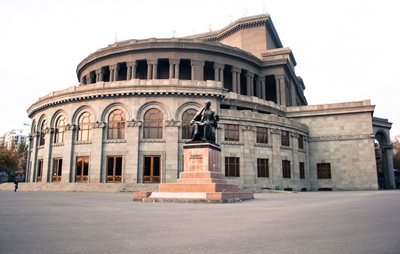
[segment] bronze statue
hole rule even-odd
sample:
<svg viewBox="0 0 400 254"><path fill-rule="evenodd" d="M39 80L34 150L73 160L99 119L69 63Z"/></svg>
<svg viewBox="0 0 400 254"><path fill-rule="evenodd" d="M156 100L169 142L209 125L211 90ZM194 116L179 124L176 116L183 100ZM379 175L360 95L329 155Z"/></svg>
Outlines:
<svg viewBox="0 0 400 254"><path fill-rule="evenodd" d="M197 141L215 143L216 139L215 138L215 134L217 126L217 121L219 121L219 116L215 112L211 110L211 101L207 100L204 107L198 111L194 118L189 122L192 127L192 141Z"/></svg>

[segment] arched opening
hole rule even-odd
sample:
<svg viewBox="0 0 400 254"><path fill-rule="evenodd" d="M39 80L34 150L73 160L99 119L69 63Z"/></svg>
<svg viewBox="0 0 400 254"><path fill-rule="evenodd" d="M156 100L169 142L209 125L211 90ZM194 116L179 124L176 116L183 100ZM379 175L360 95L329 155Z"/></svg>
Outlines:
<svg viewBox="0 0 400 254"><path fill-rule="evenodd" d="M190 139L191 137L191 130L190 121L193 119L197 112L195 109L189 109L185 111L182 116L182 129L181 138L184 139Z"/></svg>
<svg viewBox="0 0 400 254"><path fill-rule="evenodd" d="M123 111L119 109L115 109L117 110L112 111L109 116L108 119L108 126L107 139L111 140L114 139L124 139L125 137L125 116Z"/></svg>
<svg viewBox="0 0 400 254"><path fill-rule="evenodd" d="M154 108L147 111L144 116L144 129L143 138L146 139L161 139L163 136L163 115L161 111L155 108Z"/></svg>
<svg viewBox="0 0 400 254"><path fill-rule="evenodd" d="M392 156L392 147L388 138L384 132L378 131L375 135L375 156L376 160L377 176L379 189L393 189L394 187L393 165Z"/></svg>
<svg viewBox="0 0 400 254"><path fill-rule="evenodd" d="M56 121L54 136L54 143L59 144L60 144L64 143L64 139L65 127L66 123L65 122L65 117L62 115L58 117Z"/></svg>
<svg viewBox="0 0 400 254"><path fill-rule="evenodd" d="M77 137L77 141L89 141L91 138L91 116L89 112L85 112L81 114L78 120L78 126Z"/></svg>

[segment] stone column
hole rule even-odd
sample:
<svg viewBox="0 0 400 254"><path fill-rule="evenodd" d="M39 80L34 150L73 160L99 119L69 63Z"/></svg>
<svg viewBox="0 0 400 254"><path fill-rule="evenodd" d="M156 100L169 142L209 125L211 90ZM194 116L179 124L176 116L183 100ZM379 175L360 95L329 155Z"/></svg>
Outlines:
<svg viewBox="0 0 400 254"><path fill-rule="evenodd" d="M87 76L86 74L86 82L87 84L91 84L92 82L90 75L90 72Z"/></svg>
<svg viewBox="0 0 400 254"><path fill-rule="evenodd" d="M52 142L54 130L53 128L46 128L45 133L45 144L43 150L43 165L42 178L42 182L51 182L52 172L51 168L52 164Z"/></svg>
<svg viewBox="0 0 400 254"><path fill-rule="evenodd" d="M191 60L191 80L198 80L203 81L204 79L204 69L205 61L197 60Z"/></svg>
<svg viewBox="0 0 400 254"><path fill-rule="evenodd" d="M172 79L178 79L179 77L179 66L180 60L178 59L169 59L169 78Z"/></svg>
<svg viewBox="0 0 400 254"><path fill-rule="evenodd" d="M232 88L233 92L240 94L240 75L241 69L236 67L232 67Z"/></svg>
<svg viewBox="0 0 400 254"><path fill-rule="evenodd" d="M278 104L285 106L286 106L286 97L285 80L284 75L277 75L275 76L276 80L277 92L277 96ZM279 90L279 94L278 92Z"/></svg>
<svg viewBox="0 0 400 254"><path fill-rule="evenodd" d="M136 73L136 61L132 61L134 62L127 62L127 80L134 79L135 79Z"/></svg>
<svg viewBox="0 0 400 254"><path fill-rule="evenodd" d="M96 83L99 82L101 82L102 81L101 76L101 69L99 69L95 71L96 75Z"/></svg>
<svg viewBox="0 0 400 254"><path fill-rule="evenodd" d="M28 137L29 139L27 155L26 169L25 174L25 182L29 182L31 181L30 174L32 165L31 160L31 153L33 146L34 138L32 134L30 133Z"/></svg>
<svg viewBox="0 0 400 254"><path fill-rule="evenodd" d="M260 80L261 94L261 98L265 100L266 98L266 88L265 77L262 77Z"/></svg>
<svg viewBox="0 0 400 254"><path fill-rule="evenodd" d="M223 76L224 65L223 64L215 63L214 62L214 67L215 81L219 81L223 83L224 74Z"/></svg>
<svg viewBox="0 0 400 254"><path fill-rule="evenodd" d="M36 132L31 134L33 139L33 156L31 159L32 163L31 166L30 175L29 177L31 182L35 182L37 178L36 179L37 173L37 163L38 157L37 159L38 151L38 146L39 142L40 132Z"/></svg>
<svg viewBox="0 0 400 254"><path fill-rule="evenodd" d="M147 60L148 67L147 74L147 79L156 79L157 77L157 68L158 60L156 59L149 59L151 60Z"/></svg>
<svg viewBox="0 0 400 254"><path fill-rule="evenodd" d="M291 172L292 170L291 178L293 185L294 186L290 186L295 190L299 190L301 189L300 182L300 177L299 154L298 143L299 135L296 133L290 133L291 139L290 143L292 147L292 159Z"/></svg>
<svg viewBox="0 0 400 254"><path fill-rule="evenodd" d="M73 164L74 158L74 148L73 144L75 139L74 133L76 128L75 125L69 124L68 123L65 127L65 140L63 150L64 148L64 154L68 155L65 157L63 157L61 182L66 183L70 182L74 182L74 169L75 165Z"/></svg>
<svg viewBox="0 0 400 254"><path fill-rule="evenodd" d="M140 130L141 122L133 120L131 121L127 121L127 130L126 135L127 147L129 147L128 151L128 155L126 159L125 166L126 164L124 179L124 183L140 183L142 176L139 176L139 163L138 165L139 159L139 144Z"/></svg>
<svg viewBox="0 0 400 254"><path fill-rule="evenodd" d="M275 188L275 186L280 186L278 187L282 188L282 169L281 148L281 131L277 129L271 129L272 147L272 166L270 172L270 174L271 188Z"/></svg>
<svg viewBox="0 0 400 254"><path fill-rule="evenodd" d="M110 72L110 82L114 82L117 81L117 65L111 65L109 66Z"/></svg>
<svg viewBox="0 0 400 254"><path fill-rule="evenodd" d="M243 144L244 142L243 151L243 162L240 163L241 173L240 171L241 179L241 184L248 185L253 185L256 183L257 171L257 167L254 148L254 140L256 140L255 134L256 132L256 127L249 125L242 125L243 136Z"/></svg>
<svg viewBox="0 0 400 254"><path fill-rule="evenodd" d="M103 130L105 126L105 122L98 121L92 124L92 143L91 145L93 149L90 154L89 171L90 169L89 176L89 182L94 183L98 183L105 182L105 170L102 166L103 158L102 159L103 149Z"/></svg>
<svg viewBox="0 0 400 254"><path fill-rule="evenodd" d="M166 177L163 182L176 182L178 174L178 170L179 142L178 144L179 136L179 130L180 122L173 119L169 120L165 120L165 141L168 145L168 149L166 149L166 159L165 174L162 174Z"/></svg>
<svg viewBox="0 0 400 254"><path fill-rule="evenodd" d="M247 80L246 85L247 90L246 92L248 96L254 96L253 85L254 74L250 72L247 72L246 75L246 82Z"/></svg>
<svg viewBox="0 0 400 254"><path fill-rule="evenodd" d="M385 183L385 187L388 189L394 189L396 188L394 176L393 168L393 153L392 149L393 149L392 145L387 145L389 146L386 146L382 149L383 153L382 158L384 155L385 160L384 167L385 167L384 171Z"/></svg>

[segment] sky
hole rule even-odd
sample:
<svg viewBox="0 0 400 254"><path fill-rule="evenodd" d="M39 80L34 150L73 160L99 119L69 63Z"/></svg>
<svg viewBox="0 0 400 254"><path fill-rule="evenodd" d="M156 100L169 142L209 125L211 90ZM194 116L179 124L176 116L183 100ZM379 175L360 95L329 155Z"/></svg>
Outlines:
<svg viewBox="0 0 400 254"><path fill-rule="evenodd" d="M293 52L297 62L296 74L302 77L306 86L305 95L310 105L366 100L370 100L376 106L374 116L388 119L392 122L391 139L400 134L400 63L400 14L400 1L394 0L337 0L331 1L309 0L203 0L199 1L181 0L149 0L143 1L121 0L0 0L0 135L12 129L22 129L28 133L31 121L28 117L26 111L38 98L51 92L78 85L76 66L89 54L116 41L130 39L163 38L179 37L221 29L230 23L242 17L266 13L270 15L284 47L289 47Z"/></svg>

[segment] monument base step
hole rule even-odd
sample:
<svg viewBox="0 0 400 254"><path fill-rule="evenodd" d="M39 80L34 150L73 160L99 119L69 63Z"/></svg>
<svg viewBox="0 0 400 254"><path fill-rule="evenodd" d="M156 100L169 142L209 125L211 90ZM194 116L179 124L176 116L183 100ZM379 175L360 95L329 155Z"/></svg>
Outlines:
<svg viewBox="0 0 400 254"><path fill-rule="evenodd" d="M240 202L244 200L254 199L253 193L227 192L209 192L211 193L203 192L147 192L135 192L133 195L133 201L146 202L166 202L189 203L231 203Z"/></svg>

